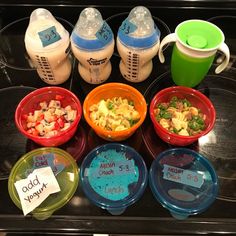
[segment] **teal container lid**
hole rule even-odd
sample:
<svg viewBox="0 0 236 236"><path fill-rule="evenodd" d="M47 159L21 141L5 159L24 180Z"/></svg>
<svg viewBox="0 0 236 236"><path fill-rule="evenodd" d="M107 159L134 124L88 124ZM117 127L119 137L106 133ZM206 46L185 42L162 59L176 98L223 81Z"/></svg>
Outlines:
<svg viewBox="0 0 236 236"><path fill-rule="evenodd" d="M176 31L175 31L180 42L186 46L193 48L191 49L213 50L219 47L219 46L223 41L224 43L224 35L222 31L215 25L209 22L202 20L189 20L181 23L177 26Z"/></svg>
<svg viewBox="0 0 236 236"><path fill-rule="evenodd" d="M150 169L149 176L149 184L154 196L164 207L168 209L173 216L178 219L184 219L191 215L199 214L207 209L215 200L218 193L218 177L211 163L202 155L190 149L184 148L171 148L159 154L153 162Z"/></svg>
<svg viewBox="0 0 236 236"><path fill-rule="evenodd" d="M61 191L50 195L36 208L31 212L36 214L46 212L53 212L57 210L67 203L71 198L74 194L77 188L78 184L78 180L79 170L76 162L72 156L68 153L60 148L48 147L44 147L42 148L38 148L34 150L27 153L20 158L13 167L10 174L8 181L8 189L10 197L17 207L21 209L21 203L17 192L14 183L19 180L24 179L35 169L50 166L53 172L60 187Z"/></svg>
<svg viewBox="0 0 236 236"><path fill-rule="evenodd" d="M81 166L81 170L80 175L82 187L84 192L91 202L97 206L107 210L114 215L120 215L130 205L135 203L143 194L147 184L148 175L145 163L142 157L132 147L117 143L110 143L98 147L92 150L85 158Z"/></svg>

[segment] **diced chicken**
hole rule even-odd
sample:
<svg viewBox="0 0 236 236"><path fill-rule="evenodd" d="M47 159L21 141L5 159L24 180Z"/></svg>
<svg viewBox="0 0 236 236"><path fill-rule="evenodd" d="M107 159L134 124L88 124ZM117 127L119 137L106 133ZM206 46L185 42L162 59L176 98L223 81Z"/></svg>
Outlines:
<svg viewBox="0 0 236 236"><path fill-rule="evenodd" d="M55 127L55 122L52 122L48 123L48 124L44 126L44 129L45 133L52 131Z"/></svg>
<svg viewBox="0 0 236 236"><path fill-rule="evenodd" d="M75 120L77 115L77 114L76 110L70 110L69 112L68 110L66 117L65 117L67 121L70 121L71 122Z"/></svg>
<svg viewBox="0 0 236 236"><path fill-rule="evenodd" d="M63 128L60 130L63 131L69 128L71 125L70 123L65 123Z"/></svg>
<svg viewBox="0 0 236 236"><path fill-rule="evenodd" d="M54 114L55 112L55 116L56 114L59 118L59 116L63 116L65 114L65 110L64 109L56 108Z"/></svg>
<svg viewBox="0 0 236 236"><path fill-rule="evenodd" d="M48 107L51 108L60 108L61 106L61 102L57 100L51 100L49 103Z"/></svg>

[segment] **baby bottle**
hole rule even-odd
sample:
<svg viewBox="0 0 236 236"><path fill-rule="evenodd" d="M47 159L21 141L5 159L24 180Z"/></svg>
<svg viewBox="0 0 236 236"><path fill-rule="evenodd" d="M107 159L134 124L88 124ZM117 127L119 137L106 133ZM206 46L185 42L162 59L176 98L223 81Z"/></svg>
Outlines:
<svg viewBox="0 0 236 236"><path fill-rule="evenodd" d="M70 42L69 33L65 29L54 17L48 10L42 8L38 8L31 13L29 24L26 31L25 36L25 44L26 50L33 63L37 70L38 74L43 81L49 84L54 85L62 84L64 82L68 79L71 73L71 67L72 69L71 61L69 57L69 50Z"/></svg>
<svg viewBox="0 0 236 236"><path fill-rule="evenodd" d="M159 48L160 40L160 32L156 25L155 25L150 12L146 7L138 6L133 8L126 19L122 23L118 31L117 42L117 47L119 54L121 58L120 65L120 70L123 77L127 80L133 82L139 82L143 81L147 79L151 72L153 67L152 59L157 53Z"/></svg>
<svg viewBox="0 0 236 236"><path fill-rule="evenodd" d="M79 73L83 79L87 82L91 84L99 84L107 80L110 75L112 67L111 66L110 59L113 53L114 49L114 37L111 29L108 25L103 19L100 13L97 9L93 8L85 8L81 13L73 31L71 37L71 45L72 51L74 55L79 61L78 65L78 69Z"/></svg>

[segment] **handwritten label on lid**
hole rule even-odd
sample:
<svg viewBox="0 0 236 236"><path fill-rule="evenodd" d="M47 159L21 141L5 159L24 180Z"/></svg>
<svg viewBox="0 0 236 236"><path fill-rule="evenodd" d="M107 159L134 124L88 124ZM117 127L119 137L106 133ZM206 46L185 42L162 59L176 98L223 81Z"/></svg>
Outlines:
<svg viewBox="0 0 236 236"><path fill-rule="evenodd" d="M102 27L98 30L96 34L95 34L97 38L101 41L106 44L106 43L111 41L113 36L112 30L111 29L109 25L104 21Z"/></svg>
<svg viewBox="0 0 236 236"><path fill-rule="evenodd" d="M32 169L28 169L26 172L26 176L31 173L33 172L33 170L44 167L50 166L55 176L57 176L60 172L64 170L65 166L62 164L60 164L56 163L56 158L54 154L52 153L48 153L39 155L33 157L33 162Z"/></svg>
<svg viewBox="0 0 236 236"><path fill-rule="evenodd" d="M193 171L183 169L168 165L164 164L163 173L163 179L171 181L180 183L186 185L194 187L199 188L201 187L204 181L203 176L202 174L197 173Z"/></svg>
<svg viewBox="0 0 236 236"><path fill-rule="evenodd" d="M60 187L57 181L51 168L49 167L45 167L43 168L35 169L26 179L22 179L14 183L15 186L20 199L21 204L24 216L25 215L26 215L32 211L42 203L50 194L55 193L60 191Z"/></svg>
<svg viewBox="0 0 236 236"><path fill-rule="evenodd" d="M120 162L101 163L101 165L97 168L93 170L91 174L94 176L92 177L112 176L127 175L132 174L135 172L134 168L134 164L132 160L128 160Z"/></svg>
<svg viewBox="0 0 236 236"><path fill-rule="evenodd" d="M137 28L138 27L127 19L123 21L122 24L119 29L123 34L129 34L134 32Z"/></svg>
<svg viewBox="0 0 236 236"><path fill-rule="evenodd" d="M61 38L61 37L57 31L55 26L52 26L42 31L38 32L38 34L42 43L43 47L45 47L54 43L60 40Z"/></svg>
<svg viewBox="0 0 236 236"><path fill-rule="evenodd" d="M121 152L117 152L114 150L110 150L101 153L95 158L94 158L90 165L89 169L86 169L86 174L88 178L90 185L96 193L105 198L114 201L121 200L128 196L132 191L135 187L138 181L139 177L139 172L138 168L135 164L134 160L127 160L125 154Z"/></svg>

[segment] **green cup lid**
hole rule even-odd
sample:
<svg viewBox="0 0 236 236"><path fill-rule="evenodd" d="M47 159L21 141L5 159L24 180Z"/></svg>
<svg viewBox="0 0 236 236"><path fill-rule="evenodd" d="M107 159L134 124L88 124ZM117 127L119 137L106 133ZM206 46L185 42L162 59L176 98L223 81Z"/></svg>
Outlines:
<svg viewBox="0 0 236 236"><path fill-rule="evenodd" d="M192 47L195 48L200 48L198 49L206 48L207 44L207 39L200 35L192 35L188 38L187 39L187 44Z"/></svg>
<svg viewBox="0 0 236 236"><path fill-rule="evenodd" d="M215 25L209 22L202 20L189 20L183 22L177 26L176 31L177 36L181 43L190 47L194 49L200 49L213 50L219 47L219 46L224 40L224 35L222 31Z"/></svg>

